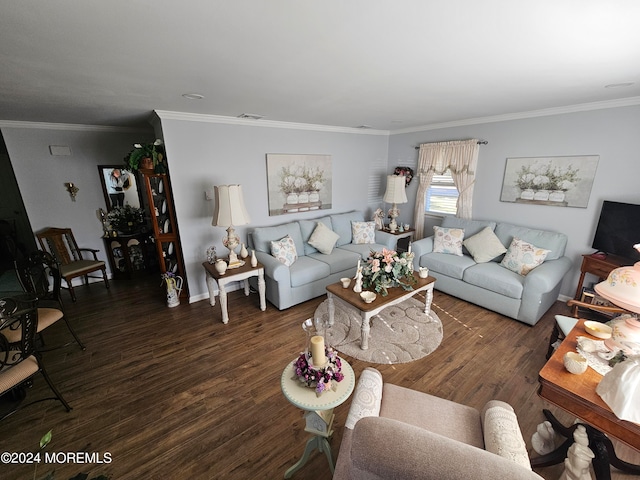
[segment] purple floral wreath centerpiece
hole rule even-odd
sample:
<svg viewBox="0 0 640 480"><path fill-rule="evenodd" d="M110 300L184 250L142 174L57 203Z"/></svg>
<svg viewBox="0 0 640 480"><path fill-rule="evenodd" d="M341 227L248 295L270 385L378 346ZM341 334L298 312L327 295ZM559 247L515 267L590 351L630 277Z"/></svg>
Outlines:
<svg viewBox="0 0 640 480"><path fill-rule="evenodd" d="M317 368L310 364L307 353L302 353L294 363L294 371L300 382L305 384L308 387L314 388L317 396L319 396L324 392L330 390L335 391L337 387L336 383L343 380L344 376L341 372L342 367L340 358L338 356L338 352L332 348L327 346L325 349L325 354L327 358L327 362L324 366Z"/></svg>

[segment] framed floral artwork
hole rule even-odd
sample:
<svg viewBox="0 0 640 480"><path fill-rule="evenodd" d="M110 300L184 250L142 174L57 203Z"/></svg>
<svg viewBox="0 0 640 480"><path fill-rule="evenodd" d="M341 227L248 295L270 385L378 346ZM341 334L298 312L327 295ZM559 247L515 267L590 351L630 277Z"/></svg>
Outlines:
<svg viewBox="0 0 640 480"><path fill-rule="evenodd" d="M330 155L314 154L267 154L267 171L269 215L272 216L332 208L332 164Z"/></svg>
<svg viewBox="0 0 640 480"><path fill-rule="evenodd" d="M507 158L500 201L507 202L566 207L586 208L588 203L599 159L597 155L587 156L539 157Z"/></svg>

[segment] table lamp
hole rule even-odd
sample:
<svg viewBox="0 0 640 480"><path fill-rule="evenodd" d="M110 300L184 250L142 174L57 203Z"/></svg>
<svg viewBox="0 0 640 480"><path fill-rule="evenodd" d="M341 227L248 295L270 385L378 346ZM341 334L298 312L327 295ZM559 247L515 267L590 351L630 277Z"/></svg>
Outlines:
<svg viewBox="0 0 640 480"><path fill-rule="evenodd" d="M216 203L212 223L213 226L220 226L227 227L227 235L222 240L223 245L229 249L229 268L237 267L241 265L234 250L240 243L240 238L235 234L234 226L249 224L250 219L244 203L241 185L222 185L220 186L215 186L215 199Z"/></svg>
<svg viewBox="0 0 640 480"><path fill-rule="evenodd" d="M391 219L389 226L389 230L392 234L397 230L398 226L395 219L399 216L399 209L397 208L397 204L407 203L407 199L405 191L406 181L405 176L389 175L387 178L387 185L383 200L387 203L392 203L392 207L389 211L389 215Z"/></svg>

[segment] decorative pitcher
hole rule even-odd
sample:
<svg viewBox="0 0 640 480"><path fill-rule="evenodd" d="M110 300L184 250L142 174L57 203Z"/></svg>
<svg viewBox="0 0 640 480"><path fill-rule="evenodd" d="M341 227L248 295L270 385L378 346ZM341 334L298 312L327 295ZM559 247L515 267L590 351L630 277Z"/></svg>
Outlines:
<svg viewBox="0 0 640 480"><path fill-rule="evenodd" d="M177 307L180 303L179 296L181 292L182 288L183 281L182 277L179 276L169 277L165 279L167 292L167 307Z"/></svg>

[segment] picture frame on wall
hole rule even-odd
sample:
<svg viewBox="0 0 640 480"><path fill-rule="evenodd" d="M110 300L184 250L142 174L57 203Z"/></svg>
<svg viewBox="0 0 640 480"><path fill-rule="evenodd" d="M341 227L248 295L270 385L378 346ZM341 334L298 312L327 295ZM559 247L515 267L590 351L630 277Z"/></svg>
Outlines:
<svg viewBox="0 0 640 480"><path fill-rule="evenodd" d="M585 208L587 207L596 172L599 159L598 155L579 156L537 157L507 158L500 201L507 202L551 206Z"/></svg>
<svg viewBox="0 0 640 480"><path fill-rule="evenodd" d="M267 172L269 215L273 216L332 208L332 164L331 155L317 154L267 154Z"/></svg>

